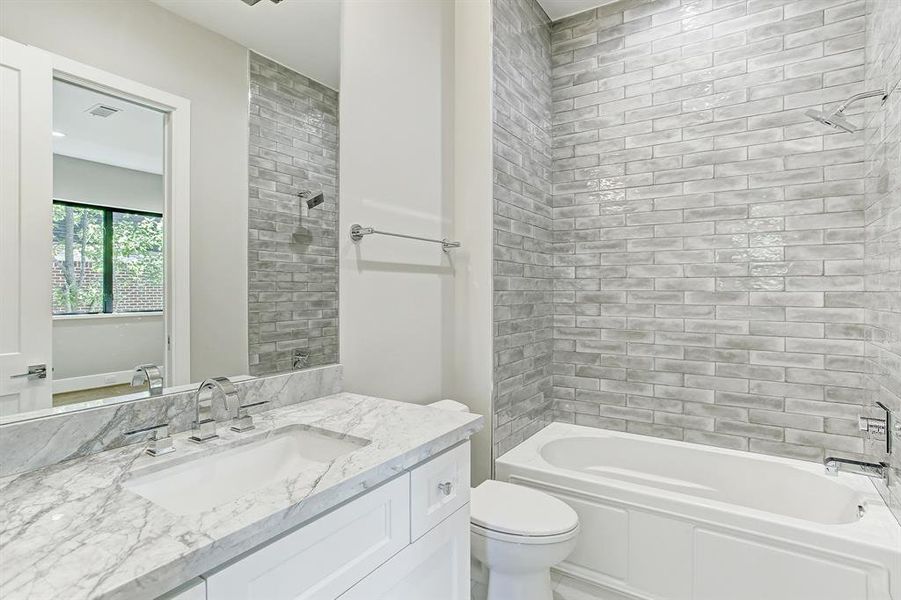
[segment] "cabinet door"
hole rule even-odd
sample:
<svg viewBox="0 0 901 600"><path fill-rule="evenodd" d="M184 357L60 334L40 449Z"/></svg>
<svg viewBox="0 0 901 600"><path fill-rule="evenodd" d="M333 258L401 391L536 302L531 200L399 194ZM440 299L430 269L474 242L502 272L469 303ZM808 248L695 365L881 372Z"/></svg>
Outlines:
<svg viewBox="0 0 901 600"><path fill-rule="evenodd" d="M413 469L411 473L411 538L415 541L461 507L469 502L470 490L470 443L466 442Z"/></svg>
<svg viewBox="0 0 901 600"><path fill-rule="evenodd" d="M470 593L470 556L469 525L470 521L469 504L466 504L415 542L341 596L341 600L468 600Z"/></svg>
<svg viewBox="0 0 901 600"><path fill-rule="evenodd" d="M356 499L207 576L207 600L332 600L409 544L409 474L404 475Z"/></svg>

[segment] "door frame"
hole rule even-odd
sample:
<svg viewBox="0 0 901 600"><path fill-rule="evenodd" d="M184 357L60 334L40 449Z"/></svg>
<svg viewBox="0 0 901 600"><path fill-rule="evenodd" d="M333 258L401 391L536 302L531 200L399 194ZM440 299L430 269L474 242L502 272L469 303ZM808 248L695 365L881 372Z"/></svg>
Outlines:
<svg viewBox="0 0 901 600"><path fill-rule="evenodd" d="M166 385L173 386L191 383L190 292L190 100L49 52L54 78L144 105L165 112L164 157L164 200L165 296L164 317L167 343L164 368Z"/></svg>

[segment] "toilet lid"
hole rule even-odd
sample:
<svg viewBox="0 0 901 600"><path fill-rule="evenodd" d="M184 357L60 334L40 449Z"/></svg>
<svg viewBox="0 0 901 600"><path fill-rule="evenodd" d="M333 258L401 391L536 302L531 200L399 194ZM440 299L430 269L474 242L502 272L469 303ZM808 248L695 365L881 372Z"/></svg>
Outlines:
<svg viewBox="0 0 901 600"><path fill-rule="evenodd" d="M550 536L568 532L576 528L578 524L578 517L574 510L562 501L545 493L525 487L489 479L471 491L471 523L487 529L521 536Z"/></svg>

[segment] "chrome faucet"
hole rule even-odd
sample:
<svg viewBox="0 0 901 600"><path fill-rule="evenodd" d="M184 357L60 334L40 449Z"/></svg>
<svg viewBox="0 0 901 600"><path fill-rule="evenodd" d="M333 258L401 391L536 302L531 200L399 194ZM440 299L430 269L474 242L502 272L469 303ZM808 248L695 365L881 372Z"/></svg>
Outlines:
<svg viewBox="0 0 901 600"><path fill-rule="evenodd" d="M199 443L217 438L216 427L216 422L212 414L213 402L217 391L221 393L227 412L230 399L234 399L236 406L240 406L240 402L236 388L227 377L215 377L204 380L194 395L195 407L195 419L193 424L192 433L188 440Z"/></svg>
<svg viewBox="0 0 901 600"><path fill-rule="evenodd" d="M132 387L138 387L147 382L150 396L158 396L163 394L163 379L161 371L157 365L151 364L143 364L135 367L131 384Z"/></svg>
<svg viewBox="0 0 901 600"><path fill-rule="evenodd" d="M835 476L842 469L842 465L847 465L855 468L852 472L877 479L887 480L890 468L886 462L872 463L861 461L830 456L824 460L824 464L827 474Z"/></svg>

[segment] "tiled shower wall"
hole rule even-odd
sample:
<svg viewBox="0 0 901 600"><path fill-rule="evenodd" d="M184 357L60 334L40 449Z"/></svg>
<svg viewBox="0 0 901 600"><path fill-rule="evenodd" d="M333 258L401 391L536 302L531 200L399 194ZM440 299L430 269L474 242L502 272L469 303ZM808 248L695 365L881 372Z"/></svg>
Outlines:
<svg viewBox="0 0 901 600"><path fill-rule="evenodd" d="M338 359L338 319L337 226L338 204L337 162L338 156L338 93L264 57L250 53L250 118L249 155L250 171L249 208L249 348L251 373L255 375L292 370L295 349L309 353L308 366L336 363ZM325 202L304 215L297 193L304 190L324 191Z"/></svg>
<svg viewBox="0 0 901 600"><path fill-rule="evenodd" d="M552 224L551 193L551 45L549 20L535 0L494 0L494 80L493 103L495 239L494 252L494 354L495 358L494 441L495 455L501 454L538 430L551 420L553 284L551 246Z"/></svg>
<svg viewBox="0 0 901 600"><path fill-rule="evenodd" d="M864 134L837 133L803 116L804 109L830 109L864 87L864 0L658 0L653 2L625 0L553 24L554 370L555 415L558 420L817 461L830 451L853 457L864 452L856 421L864 396ZM862 105L849 111L851 120L862 121Z"/></svg>
<svg viewBox="0 0 901 600"><path fill-rule="evenodd" d="M878 100L869 101L870 116L866 134L865 261L867 300L866 320L868 328L865 346L870 372L868 394L871 405L880 401L895 411L896 416L901 416L901 84L901 5L895 0L869 0L867 6L866 89L884 89L890 92L889 100L880 108ZM901 521L901 482L896 479L890 490L881 490ZM869 444L872 454L881 458L884 448L883 443L874 440ZM896 450L890 459L897 473L901 477L901 454ZM877 409L872 416L881 416Z"/></svg>

